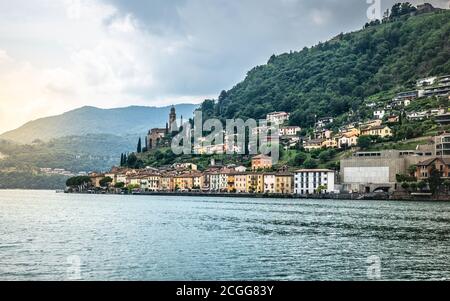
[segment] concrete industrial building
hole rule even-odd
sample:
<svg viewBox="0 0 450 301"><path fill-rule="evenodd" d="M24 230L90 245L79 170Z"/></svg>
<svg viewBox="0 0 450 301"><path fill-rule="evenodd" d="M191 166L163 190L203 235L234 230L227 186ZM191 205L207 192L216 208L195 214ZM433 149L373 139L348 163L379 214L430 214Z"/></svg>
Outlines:
<svg viewBox="0 0 450 301"><path fill-rule="evenodd" d="M349 158L341 160L341 171L340 178L343 186L343 190L350 192L369 193L375 191L392 191L397 189L396 178L397 174L407 174L409 167L418 163L435 157L435 152L434 145L423 145L418 147L417 150L406 151L390 150L371 152L358 152Z"/></svg>

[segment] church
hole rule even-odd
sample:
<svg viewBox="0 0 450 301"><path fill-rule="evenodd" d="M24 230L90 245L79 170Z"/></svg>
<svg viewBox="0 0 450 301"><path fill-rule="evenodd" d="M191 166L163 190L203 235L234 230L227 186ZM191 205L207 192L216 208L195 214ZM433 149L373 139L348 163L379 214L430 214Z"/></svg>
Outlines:
<svg viewBox="0 0 450 301"><path fill-rule="evenodd" d="M165 128L157 128L151 129L148 133L146 141L147 141L147 150L153 150L157 149L161 147L167 146L165 142L165 138L168 138L173 132L178 131L176 110L174 106L172 106L169 116L169 118Z"/></svg>

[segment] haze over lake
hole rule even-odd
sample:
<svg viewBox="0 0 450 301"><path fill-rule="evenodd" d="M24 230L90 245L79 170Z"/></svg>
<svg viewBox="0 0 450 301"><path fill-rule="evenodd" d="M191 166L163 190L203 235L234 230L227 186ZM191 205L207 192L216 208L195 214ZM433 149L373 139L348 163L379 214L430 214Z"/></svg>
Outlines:
<svg viewBox="0 0 450 301"><path fill-rule="evenodd" d="M368 280L369 258L379 258L381 262L381 279L450 279L450 203L356 201L273 199L235 199L231 198L56 194L51 191L17 191L0 191L0 280L67 280L74 276L74 267L79 266L79 280L337 280Z"/></svg>

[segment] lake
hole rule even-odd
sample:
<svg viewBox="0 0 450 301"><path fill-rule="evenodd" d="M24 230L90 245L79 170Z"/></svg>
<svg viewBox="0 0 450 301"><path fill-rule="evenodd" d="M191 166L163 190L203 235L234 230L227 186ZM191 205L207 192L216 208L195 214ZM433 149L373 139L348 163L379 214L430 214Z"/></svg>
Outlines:
<svg viewBox="0 0 450 301"><path fill-rule="evenodd" d="M362 280L425 279L450 280L450 203L422 202L316 200L192 197L58 194L51 191L6 191L0 191L0 280Z"/></svg>

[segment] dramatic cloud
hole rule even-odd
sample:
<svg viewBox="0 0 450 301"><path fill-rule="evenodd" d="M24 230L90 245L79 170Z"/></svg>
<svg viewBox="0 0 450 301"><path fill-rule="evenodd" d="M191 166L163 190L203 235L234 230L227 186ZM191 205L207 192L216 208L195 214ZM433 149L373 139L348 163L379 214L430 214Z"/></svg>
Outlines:
<svg viewBox="0 0 450 301"><path fill-rule="evenodd" d="M38 0L18 0L12 1L0 0L0 132L13 128L31 119L58 113L84 105L93 105L103 107L125 106L133 104L150 105L161 105L183 102L201 102L204 98L217 96L222 89L228 89L244 78L246 72L255 65L264 64L271 55L299 49L316 44L340 33L360 29L367 20L367 10L369 6L366 0L235 0L66 0L60 1ZM381 1L383 10L397 1ZM448 1L426 1L443 6L448 6Z"/></svg>

